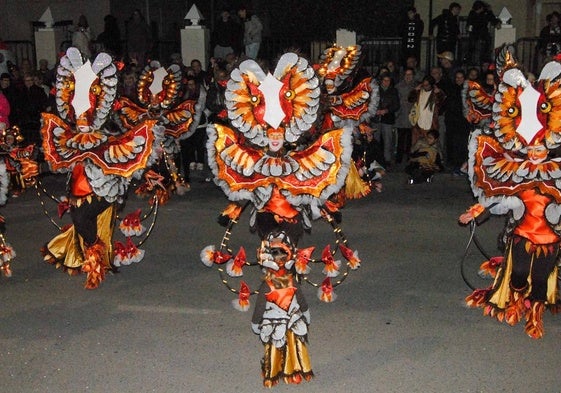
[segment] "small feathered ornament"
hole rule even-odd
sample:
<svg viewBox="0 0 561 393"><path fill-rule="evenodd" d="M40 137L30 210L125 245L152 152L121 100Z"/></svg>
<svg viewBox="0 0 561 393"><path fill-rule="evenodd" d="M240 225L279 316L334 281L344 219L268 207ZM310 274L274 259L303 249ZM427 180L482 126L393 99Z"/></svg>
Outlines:
<svg viewBox="0 0 561 393"><path fill-rule="evenodd" d="M335 301L337 297L336 293L334 291L333 286L329 277L326 277L322 283L318 290L318 298L322 301L328 303Z"/></svg>
<svg viewBox="0 0 561 393"><path fill-rule="evenodd" d="M232 301L232 304L235 309L239 311L245 312L249 310L250 302L249 303L250 293L250 289L248 285L243 281L241 281L240 286L238 298Z"/></svg>
<svg viewBox="0 0 561 393"><path fill-rule="evenodd" d="M342 244L343 243L339 244L339 250L340 248L342 254L349 264L349 266L352 270L356 270L360 267L361 261L359 257L358 256L358 251L356 250L354 251Z"/></svg>
<svg viewBox="0 0 561 393"><path fill-rule="evenodd" d="M129 257L130 261L136 263L140 262L143 258L145 254L145 250L142 250L137 247L130 237L128 237L126 246L127 250L127 256Z"/></svg>
<svg viewBox="0 0 561 393"><path fill-rule="evenodd" d="M216 250L214 245L209 245L202 250L200 254L201 260L205 266L210 267L214 264L222 264L230 260L233 257L229 254Z"/></svg>
<svg viewBox="0 0 561 393"><path fill-rule="evenodd" d="M142 224L140 219L141 209L138 209L126 215L124 219L121 222L119 226L120 229L123 234L128 237L133 236L141 236L146 229Z"/></svg>
<svg viewBox="0 0 561 393"><path fill-rule="evenodd" d="M498 269L504 261L504 257L502 256L495 256L484 262L480 265L479 274L482 275L488 275L494 278L496 276Z"/></svg>
<svg viewBox="0 0 561 393"><path fill-rule="evenodd" d="M0 266L0 270L1 270L3 275L8 278L12 277L12 272L11 267L9 262L5 262L1 265Z"/></svg>
<svg viewBox="0 0 561 393"><path fill-rule="evenodd" d="M115 241L113 247L114 254L113 263L116 267L118 267L130 264L130 260L127 256L127 250L125 244L119 241Z"/></svg>
<svg viewBox="0 0 561 393"><path fill-rule="evenodd" d="M235 257L227 262L226 267L226 273L232 277L239 277L243 275L243 267L246 263L246 253L244 248L241 246L238 252Z"/></svg>
<svg viewBox="0 0 561 393"><path fill-rule="evenodd" d="M322 252L322 260L324 264L324 268L322 272L328 277L335 277L339 275L339 269L342 262L334 259L331 253L330 249L330 245L327 245Z"/></svg>
<svg viewBox="0 0 561 393"><path fill-rule="evenodd" d="M69 201L67 197L64 196L60 198L60 201L57 206L57 211L59 218L63 218L62 217L65 213L65 212L69 210L71 206Z"/></svg>
<svg viewBox="0 0 561 393"><path fill-rule="evenodd" d="M295 269L298 274L308 274L311 270L309 263L312 254L315 249L316 248L312 246L304 249L300 249L297 251L295 264L294 265Z"/></svg>

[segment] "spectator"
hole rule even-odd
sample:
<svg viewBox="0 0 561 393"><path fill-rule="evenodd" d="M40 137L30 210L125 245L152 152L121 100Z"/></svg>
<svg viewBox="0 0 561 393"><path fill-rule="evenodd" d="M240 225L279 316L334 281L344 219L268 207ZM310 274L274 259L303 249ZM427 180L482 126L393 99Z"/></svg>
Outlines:
<svg viewBox="0 0 561 393"><path fill-rule="evenodd" d="M117 21L117 19L112 15L109 14L104 17L104 28L103 32L98 35L97 40L102 46L104 51L111 54L116 58L120 58L122 54L122 50L120 30Z"/></svg>
<svg viewBox="0 0 561 393"><path fill-rule="evenodd" d="M127 50L130 61L136 63L141 70L145 65L147 55L151 49L152 45L152 36L149 27L139 9L135 9L130 18L126 23L126 30Z"/></svg>
<svg viewBox="0 0 561 393"><path fill-rule="evenodd" d="M250 13L244 5L238 9L238 15L244 27L243 42L245 49L245 54L247 58L253 59L257 59L261 43L263 26L259 18L255 15Z"/></svg>
<svg viewBox="0 0 561 393"><path fill-rule="evenodd" d="M39 67L37 71L41 74L44 83L50 88L54 86L55 77L55 73L53 69L50 69L48 64L48 60L44 59L40 59L39 62Z"/></svg>
<svg viewBox="0 0 561 393"><path fill-rule="evenodd" d="M216 22L212 37L213 47L213 54L216 59L225 59L228 54L240 48L236 48L236 40L239 40L241 36L241 27L232 19L229 10L223 9L218 20Z"/></svg>
<svg viewBox="0 0 561 393"><path fill-rule="evenodd" d="M394 86L391 76L386 73L380 75L380 88L379 93L380 95L378 109L376 113L375 119L377 130L374 136L378 142L382 141L383 145L384 159L385 163L383 164L388 170L392 163L394 149L393 138L393 130L395 122L395 113L399 110L400 106L398 92Z"/></svg>
<svg viewBox="0 0 561 393"><path fill-rule="evenodd" d="M450 82L453 83L455 79L456 72L462 69L458 66L457 66L454 60L454 54L449 51L445 51L445 52L438 54L437 57L439 59L440 67L442 71L442 78L446 79L446 83Z"/></svg>
<svg viewBox="0 0 561 393"><path fill-rule="evenodd" d="M414 70L414 79L415 83L421 83L422 80L426 74L426 72L419 67L418 62L418 58L414 56L408 56L405 62L405 66L401 72L402 76L405 72L406 69L409 68Z"/></svg>
<svg viewBox="0 0 561 393"><path fill-rule="evenodd" d="M0 90L5 97L8 101L10 106L9 124L14 125L19 124L19 108L18 104L20 100L19 98L20 94L19 92L12 84L10 75L8 73L4 73L0 75Z"/></svg>
<svg viewBox="0 0 561 393"><path fill-rule="evenodd" d="M560 15L558 12L554 12L546 16L547 25L540 32L538 44L538 49L543 59L543 62L547 61L557 54L561 52L561 36Z"/></svg>
<svg viewBox="0 0 561 393"><path fill-rule="evenodd" d="M447 51L449 51L455 54L456 52L456 48L460 33L458 16L461 10L461 6L456 2L452 2L447 9L443 10L442 14L431 20L429 27L429 34L432 38L435 26L437 28L436 45L437 54Z"/></svg>
<svg viewBox="0 0 561 393"><path fill-rule="evenodd" d="M78 48L83 55L88 59L92 57L91 48L91 40L92 38L90 28L87 19L85 15L80 15L78 23L74 29L72 36L72 46Z"/></svg>
<svg viewBox="0 0 561 393"><path fill-rule="evenodd" d="M137 93L137 75L134 71L130 69L126 69L122 76L122 83L118 85L119 96L128 98L134 102L138 102Z"/></svg>
<svg viewBox="0 0 561 393"><path fill-rule="evenodd" d="M411 68L406 68L402 78L396 85L397 90L400 98L400 110L397 112L395 126L397 129L397 138L396 163L402 163L403 157L409 153L411 146L411 124L409 120L409 115L413 103L409 102L408 98L410 93L415 89L416 83L414 79L415 71Z"/></svg>
<svg viewBox="0 0 561 393"><path fill-rule="evenodd" d="M415 7L412 6L407 9L407 17L401 29L402 47L402 61L405 61L409 56L413 56L417 59L420 59L421 47L421 40L424 28L424 23L421 19Z"/></svg>
<svg viewBox="0 0 561 393"><path fill-rule="evenodd" d="M445 99L445 95L436 85L436 81L431 75L427 75L423 80L409 95L408 100L413 103L414 115L409 118L413 126L411 135L412 139L411 144L415 145L419 139L426 137L428 131L432 129L438 129L439 125L438 117L440 109L443 104Z"/></svg>
<svg viewBox="0 0 561 393"><path fill-rule="evenodd" d="M191 171L195 170L200 171L204 170L204 165L206 149L206 129L207 123L206 114L204 110L206 103L206 99L207 93L205 88L193 78L188 78L187 83L187 89L184 100L194 100L201 109L197 111L187 133L190 136L180 141L182 161L185 182L190 183L190 179Z"/></svg>
<svg viewBox="0 0 561 393"><path fill-rule="evenodd" d="M227 115L225 97L225 93L229 75L225 69L221 68L217 68L214 72L214 77L209 87L206 102L206 109L210 112L209 117L209 123L223 122L227 122Z"/></svg>
<svg viewBox="0 0 561 393"><path fill-rule="evenodd" d="M409 162L405 170L409 177L409 184L430 183L434 174L441 171L443 169L438 140L439 134L437 130L428 130L426 137L416 142L411 151Z"/></svg>
<svg viewBox="0 0 561 393"><path fill-rule="evenodd" d="M191 64L191 69L193 72L193 78L201 85L206 88L209 84L213 76L204 70L203 71L201 62L197 59L193 59L190 64Z"/></svg>
<svg viewBox="0 0 561 393"><path fill-rule="evenodd" d="M491 60L491 35L489 30L489 26L500 26L500 21L493 13L489 5L480 0L476 0L473 4L472 8L468 16L466 29L469 34L468 42L469 42L468 48L467 63L473 65L478 65Z"/></svg>
<svg viewBox="0 0 561 393"><path fill-rule="evenodd" d="M431 68L430 74L434 78L436 86L443 92L444 99L439 109L438 116L438 121L439 141L441 148L442 155L444 162L447 158L446 149L446 130L445 115L447 107L447 99L448 95L452 94L453 89L454 85L451 79L447 77L444 77L442 67L436 66Z"/></svg>
<svg viewBox="0 0 561 393"><path fill-rule="evenodd" d="M4 130L10 127L10 123L9 119L10 113L10 104L8 100L4 94L0 91L0 126L3 126L2 130Z"/></svg>
<svg viewBox="0 0 561 393"><path fill-rule="evenodd" d="M446 139L447 163L453 170L453 174L458 175L462 175L460 170L467 159L468 155L468 140L470 127L464 115L464 106L462 97L462 93L466 79L464 71L458 70L455 75L455 81L453 89L447 99L445 118L445 123L447 132Z"/></svg>
<svg viewBox="0 0 561 393"><path fill-rule="evenodd" d="M21 100L15 105L18 105L20 112L19 124L22 133L26 141L31 144L40 145L41 141L39 132L40 126L40 114L48 108L48 98L43 89L35 85L33 75L28 73L24 75L24 87L19 98Z"/></svg>

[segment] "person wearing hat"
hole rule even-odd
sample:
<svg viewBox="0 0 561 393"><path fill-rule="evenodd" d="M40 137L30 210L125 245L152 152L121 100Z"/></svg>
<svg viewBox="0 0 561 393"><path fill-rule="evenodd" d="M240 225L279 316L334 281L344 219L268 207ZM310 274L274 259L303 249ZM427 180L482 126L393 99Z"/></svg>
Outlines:
<svg viewBox="0 0 561 393"><path fill-rule="evenodd" d="M448 51L455 53L458 40L460 33L458 16L461 10L461 7L459 3L454 2L450 4L448 9L444 9L442 14L431 20L429 27L429 34L432 39L433 36L434 28L437 27L436 46L437 53Z"/></svg>

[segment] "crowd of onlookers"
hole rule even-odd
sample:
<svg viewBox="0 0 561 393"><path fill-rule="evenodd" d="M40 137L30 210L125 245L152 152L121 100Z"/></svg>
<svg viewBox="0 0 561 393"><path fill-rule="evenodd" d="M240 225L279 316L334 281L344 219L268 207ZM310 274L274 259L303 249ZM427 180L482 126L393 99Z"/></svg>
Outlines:
<svg viewBox="0 0 561 393"><path fill-rule="evenodd" d="M466 31L469 35L469 49L466 56L456 59L460 34L458 16L462 8L456 1L429 23L428 32L437 49L438 64L427 71L420 68L421 40L425 25L414 7L409 7L400 30L403 44L401 52L378 67L374 75L378 80L380 88L378 112L370 124L370 135L357 134L357 146L388 169L403 163L411 174L427 156L431 156L430 173L446 169L459 176L465 173L469 132L474 125L467 122L462 92L467 80L478 81L490 95L497 88L497 76L494 72L490 30L500 23L486 3L476 0L468 14ZM178 64L183 72L182 99L205 100L206 110L193 126L197 129L191 138L181 142L184 176L188 182L190 171L204 168L204 144L206 123L217 120L224 108L224 92L229 73L242 59L249 58L258 59L262 27L258 17L243 7L233 14L225 9L221 11L212 33L212 56L209 65L195 59L185 66L179 53L172 54L169 59L158 59L163 65ZM51 92L55 81L55 66L41 59L37 69L25 59L19 64L11 64L7 73L0 75L0 125L17 124L28 143L40 143L40 113L55 110L54 97ZM141 71L150 59L151 37L148 26L139 10L135 10L126 24L126 42L123 46L116 18L106 15L104 31L93 41L86 17L82 15L72 32L72 45L78 47L86 57L94 57L97 51L109 52L124 64L118 93L135 101L137 80ZM561 32L558 13L554 12L547 19L548 24L541 32L538 47L542 62L558 53L561 48ZM421 178L430 179L430 175L423 174ZM5 115L7 102L10 115ZM428 151L432 154L419 154Z"/></svg>

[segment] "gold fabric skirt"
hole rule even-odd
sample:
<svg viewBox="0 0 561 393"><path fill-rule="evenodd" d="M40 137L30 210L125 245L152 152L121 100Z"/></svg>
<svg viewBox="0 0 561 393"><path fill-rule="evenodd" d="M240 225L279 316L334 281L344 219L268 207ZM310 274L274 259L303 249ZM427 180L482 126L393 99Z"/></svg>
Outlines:
<svg viewBox="0 0 561 393"><path fill-rule="evenodd" d="M57 265L60 264L65 268L70 269L80 269L84 262L84 253L85 247L83 239L77 234L73 225L48 242L46 246L46 252L53 258ZM114 206L112 205L97 216L97 234L99 238L105 245L105 252L103 256L103 265L109 267L112 260L112 240L114 224Z"/></svg>
<svg viewBox="0 0 561 393"><path fill-rule="evenodd" d="M272 343L265 343L265 355L263 359L262 369L265 387L271 387L277 384L280 378L283 378L286 383L298 384L303 380L309 381L313 376L310 360L306 343L289 330L286 335L286 345L280 348L275 347Z"/></svg>

